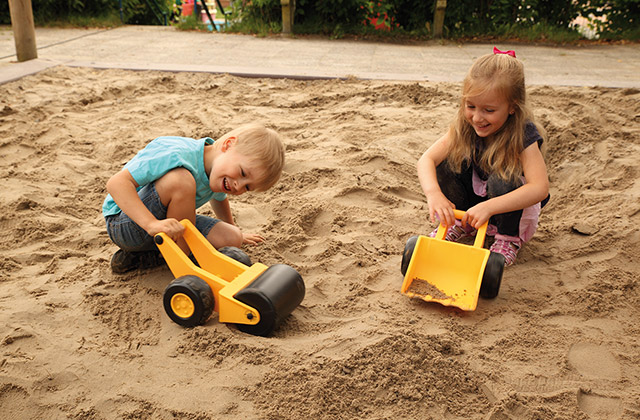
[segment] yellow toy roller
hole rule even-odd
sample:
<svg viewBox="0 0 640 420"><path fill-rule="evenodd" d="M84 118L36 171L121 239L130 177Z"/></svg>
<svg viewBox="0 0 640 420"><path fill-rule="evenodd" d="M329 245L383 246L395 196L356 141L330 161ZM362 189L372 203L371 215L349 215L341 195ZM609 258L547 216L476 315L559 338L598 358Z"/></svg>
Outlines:
<svg viewBox="0 0 640 420"><path fill-rule="evenodd" d="M180 222L185 228L183 236L198 265L187 256L173 240L162 232L153 238L175 278L165 289L163 299L165 311L172 320L182 326L191 327L203 324L215 310L218 314L220 322L236 324L239 330L253 335L268 336L302 301L305 294L305 286L301 276L296 270L286 264L278 264L268 267L259 263L251 264L249 257L237 248L228 247L217 251L188 219Z"/></svg>
<svg viewBox="0 0 640 420"><path fill-rule="evenodd" d="M406 242L401 264L401 271L404 276L401 292L410 297L417 297L429 302L433 301L446 306L454 306L467 311L475 311L479 295L487 299L495 298L498 294L505 263L504 256L483 248L488 222L478 229L473 246L443 240L447 229L440 223L435 238L424 236L413 236ZM462 219L464 211L454 210L455 218Z"/></svg>

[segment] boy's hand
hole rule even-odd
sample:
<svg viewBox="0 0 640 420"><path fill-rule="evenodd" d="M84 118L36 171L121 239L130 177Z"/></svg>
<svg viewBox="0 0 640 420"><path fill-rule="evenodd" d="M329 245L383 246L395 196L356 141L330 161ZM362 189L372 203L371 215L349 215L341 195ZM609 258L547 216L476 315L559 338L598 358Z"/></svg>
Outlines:
<svg viewBox="0 0 640 420"><path fill-rule="evenodd" d="M174 241L178 241L182 236L184 232L184 226L175 219L171 218L166 219L157 220L150 225L147 231L148 235L154 236L160 232L164 232L168 236Z"/></svg>
<svg viewBox="0 0 640 420"><path fill-rule="evenodd" d="M246 233L242 233L243 239L243 244L254 245L256 245L265 241L265 238L258 234Z"/></svg>

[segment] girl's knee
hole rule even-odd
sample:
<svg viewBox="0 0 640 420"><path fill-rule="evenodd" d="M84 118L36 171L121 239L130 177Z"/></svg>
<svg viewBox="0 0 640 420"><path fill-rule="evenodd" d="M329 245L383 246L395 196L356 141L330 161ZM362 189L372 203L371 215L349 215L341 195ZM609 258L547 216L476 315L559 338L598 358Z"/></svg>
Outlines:
<svg viewBox="0 0 640 420"><path fill-rule="evenodd" d="M499 196L504 195L518 188L522 185L522 182L518 180L516 181L507 181L495 175L491 175L487 182L487 194L490 198Z"/></svg>
<svg viewBox="0 0 640 420"><path fill-rule="evenodd" d="M436 168L436 174L438 182L442 184L445 184L449 182L455 182L456 174L452 170L446 160L442 161Z"/></svg>
<svg viewBox="0 0 640 420"><path fill-rule="evenodd" d="M459 174L452 170L446 160L436 167L436 175L438 183L442 192L458 209L465 210L471 207L472 181L470 168L465 166Z"/></svg>

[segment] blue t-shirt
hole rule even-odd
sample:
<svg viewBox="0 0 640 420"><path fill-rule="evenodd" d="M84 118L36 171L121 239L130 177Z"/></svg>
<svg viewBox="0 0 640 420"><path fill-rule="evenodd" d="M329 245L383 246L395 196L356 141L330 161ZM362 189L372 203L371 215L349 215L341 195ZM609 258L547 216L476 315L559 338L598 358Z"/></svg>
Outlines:
<svg viewBox="0 0 640 420"><path fill-rule="evenodd" d="M224 193L210 191L209 179L204 166L204 146L213 144L214 140L208 137L196 140L191 138L170 136L156 138L140 151L124 166L139 186L138 190L144 186L158 179L173 169L182 167L190 171L196 182L196 209L213 199L223 202L228 196ZM103 203L102 210L104 217L120 213L121 209L117 205L109 193Z"/></svg>

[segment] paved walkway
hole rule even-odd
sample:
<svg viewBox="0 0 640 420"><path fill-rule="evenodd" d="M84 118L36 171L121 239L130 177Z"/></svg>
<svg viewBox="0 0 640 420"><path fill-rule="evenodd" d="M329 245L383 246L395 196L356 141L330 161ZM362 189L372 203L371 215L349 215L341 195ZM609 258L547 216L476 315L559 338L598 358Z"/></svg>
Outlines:
<svg viewBox="0 0 640 420"><path fill-rule="evenodd" d="M449 42L426 42L410 45L339 40L297 39L285 36L262 38L245 35L178 31L172 27L128 26L105 30L95 29L66 29L36 28L38 59L17 64L11 27L0 27L0 84L57 65L82 67L223 73L255 77L321 78L342 78L352 76L365 79L416 81L445 81L460 82L473 59L492 50L493 44L457 44ZM514 49L525 64L528 84L548 85L627 87L640 88L640 44L603 46L563 47L499 44L500 49Z"/></svg>

